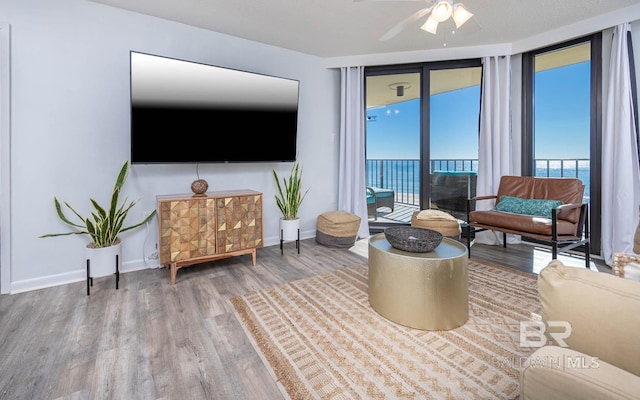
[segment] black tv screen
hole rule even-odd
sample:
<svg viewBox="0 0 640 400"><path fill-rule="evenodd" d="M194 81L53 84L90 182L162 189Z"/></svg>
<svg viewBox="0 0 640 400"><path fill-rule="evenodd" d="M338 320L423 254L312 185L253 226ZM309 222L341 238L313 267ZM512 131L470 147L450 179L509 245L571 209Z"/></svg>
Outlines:
<svg viewBox="0 0 640 400"><path fill-rule="evenodd" d="M296 160L298 100L299 81L295 80L131 51L130 56L131 110L131 164L174 163L288 162Z"/></svg>

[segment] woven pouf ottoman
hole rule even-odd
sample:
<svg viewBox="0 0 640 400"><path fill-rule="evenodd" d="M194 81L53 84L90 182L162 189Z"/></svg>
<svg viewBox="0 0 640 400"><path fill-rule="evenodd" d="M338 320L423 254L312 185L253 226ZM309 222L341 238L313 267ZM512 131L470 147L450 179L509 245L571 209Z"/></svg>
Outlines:
<svg viewBox="0 0 640 400"><path fill-rule="evenodd" d="M353 214L346 211L329 211L319 215L317 219L316 241L320 244L332 247L350 247L354 245L360 225L361 218Z"/></svg>
<svg viewBox="0 0 640 400"><path fill-rule="evenodd" d="M454 217L448 213L438 210L429 209L427 210L417 211L412 214L411 226L431 229L439 232L444 236L454 238L459 238L461 231L459 221Z"/></svg>

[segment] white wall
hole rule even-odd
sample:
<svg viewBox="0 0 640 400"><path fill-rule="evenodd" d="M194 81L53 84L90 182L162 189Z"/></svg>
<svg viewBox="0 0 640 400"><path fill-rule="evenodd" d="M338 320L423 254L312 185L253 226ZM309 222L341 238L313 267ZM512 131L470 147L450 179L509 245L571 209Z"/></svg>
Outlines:
<svg viewBox="0 0 640 400"><path fill-rule="evenodd" d="M10 64L9 60L10 56L10 27L8 23L4 22L0 22L0 293L5 293L9 292L10 284L10 271L9 267L10 263L10 245L11 241L10 232L10 206L10 140ZM1 268L5 264L8 268Z"/></svg>
<svg viewBox="0 0 640 400"><path fill-rule="evenodd" d="M68 202L85 214L90 210L89 197L107 203L117 171L129 154L129 54L131 50L296 79L300 81L298 154L304 169L303 184L311 189L301 208L302 237L314 237L317 214L336 207L339 100L339 72L324 67L320 58L215 33L82 0L10 0L0 2L0 20L11 26L11 77L10 246L6 250L10 255L9 275L11 293L82 280L85 276L84 248L89 237L79 236L41 239L39 235L67 230L54 214L53 195ZM198 174L209 182L210 190L253 189L264 193L264 228L266 245L278 244L278 222L280 215L275 204L272 168L287 174L292 163L255 164L200 164ZM144 212L156 208L155 195L190 192L190 184L196 178L195 165L133 165L122 196L141 200L128 216L131 223L141 220ZM157 225L153 223L151 232L141 229L123 234L123 271L149 267L143 257L143 247L155 245ZM188 132L176 132L176 138L188 138Z"/></svg>
<svg viewBox="0 0 640 400"><path fill-rule="evenodd" d="M2 292L20 292L84 279L84 249L87 237L37 238L44 233L63 231L65 227L56 217L52 202L53 195L71 203L83 214L90 209L89 196L103 203L107 201L117 170L129 154L129 54L131 50L296 79L300 80L299 159L304 168L303 183L311 189L301 209L303 239L314 236L317 214L336 208L339 117L339 71L335 68L344 65L367 65L475 57L515 53L560 42L627 19L638 20L640 5L625 15L614 14L516 43L465 49L323 59L203 30L82 0L3 0L0 5L0 136L8 120L6 103L7 75L1 64L8 53L2 44L8 41L10 26L11 78L11 137L1 137L0 146L6 146L10 138L10 160L4 148L0 150L0 208L1 267L0 288ZM286 174L292 164L200 164L199 175L209 182L211 191L247 188L264 192L265 245L277 245L279 213L275 205L271 168ZM155 208L155 195L188 192L195 177L195 165L134 165L125 186L124 195L141 201L130 214L131 223L141 219L144 213ZM149 233L144 229L123 234L123 271L150 267L143 259L143 251L155 247L157 228L154 222ZM519 77L514 72L513 95L518 99ZM519 132L519 117L514 115L513 122ZM637 22L632 27L636 38L638 29ZM637 55L640 39L634 45Z"/></svg>

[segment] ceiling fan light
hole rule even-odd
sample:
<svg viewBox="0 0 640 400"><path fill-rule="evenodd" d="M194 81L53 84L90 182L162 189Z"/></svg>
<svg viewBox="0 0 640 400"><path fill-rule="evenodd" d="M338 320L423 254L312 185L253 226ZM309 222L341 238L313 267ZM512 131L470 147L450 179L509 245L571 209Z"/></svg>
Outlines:
<svg viewBox="0 0 640 400"><path fill-rule="evenodd" d="M436 34L439 22L436 20L431 16L430 15L426 22L419 28L430 33L435 34Z"/></svg>
<svg viewBox="0 0 640 400"><path fill-rule="evenodd" d="M430 18L434 18L438 22L443 22L449 18L452 15L453 9L452 3L448 0L440 0L433 8L431 13Z"/></svg>
<svg viewBox="0 0 640 400"><path fill-rule="evenodd" d="M457 29L459 28L475 14L469 12L464 6L464 5L459 3L454 6L452 17L455 23Z"/></svg>

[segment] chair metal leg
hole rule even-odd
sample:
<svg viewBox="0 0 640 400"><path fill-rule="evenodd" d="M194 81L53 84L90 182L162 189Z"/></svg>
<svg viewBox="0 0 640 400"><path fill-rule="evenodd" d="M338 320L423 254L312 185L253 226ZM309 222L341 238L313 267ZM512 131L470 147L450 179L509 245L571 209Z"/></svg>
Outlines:
<svg viewBox="0 0 640 400"><path fill-rule="evenodd" d="M466 226L467 242L468 258L471 258L471 228L469 223L468 222Z"/></svg>
<svg viewBox="0 0 640 400"><path fill-rule="evenodd" d="M588 269L590 269L590 241L587 241L584 246L585 246L585 267Z"/></svg>

